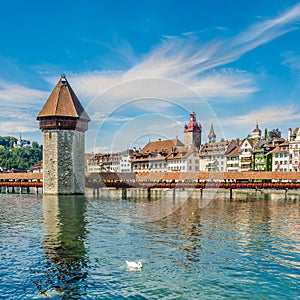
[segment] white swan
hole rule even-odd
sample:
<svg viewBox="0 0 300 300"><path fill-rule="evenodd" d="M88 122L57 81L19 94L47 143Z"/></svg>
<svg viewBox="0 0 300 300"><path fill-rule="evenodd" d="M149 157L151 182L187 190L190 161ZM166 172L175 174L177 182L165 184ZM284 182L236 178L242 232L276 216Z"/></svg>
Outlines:
<svg viewBox="0 0 300 300"><path fill-rule="evenodd" d="M137 262L130 262L126 260L126 263L129 268L138 269L142 269L142 267L143 267L141 262L140 261L136 263Z"/></svg>

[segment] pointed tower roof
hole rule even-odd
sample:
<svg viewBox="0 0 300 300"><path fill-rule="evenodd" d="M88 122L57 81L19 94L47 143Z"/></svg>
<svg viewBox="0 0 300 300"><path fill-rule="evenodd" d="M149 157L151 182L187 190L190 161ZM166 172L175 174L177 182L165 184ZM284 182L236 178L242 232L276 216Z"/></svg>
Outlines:
<svg viewBox="0 0 300 300"><path fill-rule="evenodd" d="M190 119L189 123L184 125L184 132L200 132L202 131L201 126L201 125L197 123L196 119L196 115L194 111L193 110L190 114Z"/></svg>
<svg viewBox="0 0 300 300"><path fill-rule="evenodd" d="M62 117L80 119L89 122L90 120L89 116L88 116L76 95L64 75L63 74L53 90L45 104L39 113L37 117L38 121L42 118L53 117Z"/></svg>
<svg viewBox="0 0 300 300"><path fill-rule="evenodd" d="M52 129L86 131L88 128L88 123L90 119L71 87L64 75L62 75L59 81L56 85L37 117L41 130L54 130Z"/></svg>
<svg viewBox="0 0 300 300"><path fill-rule="evenodd" d="M211 124L210 131L208 135L208 137L211 141L211 139L215 139L216 137L216 135L214 131L213 124Z"/></svg>
<svg viewBox="0 0 300 300"><path fill-rule="evenodd" d="M258 126L258 123L256 123L256 127L255 128L252 132L252 138L261 138L261 131Z"/></svg>
<svg viewBox="0 0 300 300"><path fill-rule="evenodd" d="M258 123L256 123L256 127L255 128L252 132L254 133L255 132L261 132L261 131L258 126Z"/></svg>

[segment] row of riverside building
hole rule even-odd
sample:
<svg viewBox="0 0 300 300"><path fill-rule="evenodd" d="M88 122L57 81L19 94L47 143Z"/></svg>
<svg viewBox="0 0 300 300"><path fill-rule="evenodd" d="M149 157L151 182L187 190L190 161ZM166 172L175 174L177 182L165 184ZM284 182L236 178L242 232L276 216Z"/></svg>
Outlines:
<svg viewBox="0 0 300 300"><path fill-rule="evenodd" d="M288 140L278 137L266 140L262 137L262 133L257 124L252 133L246 138L242 140L238 139L216 142L216 135L212 124L208 136L208 142L201 144L202 126L197 122L195 112L191 112L189 123L184 125L184 143L178 139L150 141L140 150L127 150L122 152L101 154L101 153L90 155L87 159L87 172L91 173L106 172L194 172L206 171L204 172L259 171L287 172L300 171L300 128L288 129Z"/></svg>

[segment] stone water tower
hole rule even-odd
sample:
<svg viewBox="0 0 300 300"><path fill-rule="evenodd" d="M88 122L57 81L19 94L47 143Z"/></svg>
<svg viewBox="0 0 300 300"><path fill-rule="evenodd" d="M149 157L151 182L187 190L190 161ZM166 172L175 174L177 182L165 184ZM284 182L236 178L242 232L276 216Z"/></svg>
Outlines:
<svg viewBox="0 0 300 300"><path fill-rule="evenodd" d="M88 123L90 119L71 87L65 76L63 74L37 117L43 137L43 194L83 194L85 186L85 163L84 159L85 149L85 132L88 128Z"/></svg>

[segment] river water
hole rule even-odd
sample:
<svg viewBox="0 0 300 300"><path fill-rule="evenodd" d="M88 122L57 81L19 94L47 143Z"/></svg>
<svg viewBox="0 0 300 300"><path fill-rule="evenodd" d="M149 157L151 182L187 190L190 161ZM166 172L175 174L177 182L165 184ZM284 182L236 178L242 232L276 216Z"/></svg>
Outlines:
<svg viewBox="0 0 300 300"><path fill-rule="evenodd" d="M49 196L0 194L0 299L189 299L300 299L300 195L290 196L271 194L256 195L242 194L231 201L220 193L205 202L205 194L202 200L196 198L179 195L168 197L161 196L151 200L134 198L123 200L117 197L108 198L100 195L100 199L89 197L61 197ZM125 261L142 261L143 270L128 269Z"/></svg>

